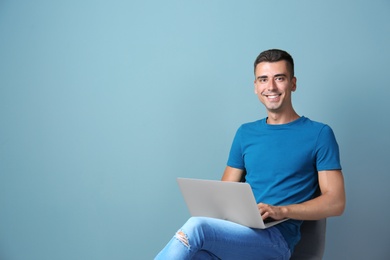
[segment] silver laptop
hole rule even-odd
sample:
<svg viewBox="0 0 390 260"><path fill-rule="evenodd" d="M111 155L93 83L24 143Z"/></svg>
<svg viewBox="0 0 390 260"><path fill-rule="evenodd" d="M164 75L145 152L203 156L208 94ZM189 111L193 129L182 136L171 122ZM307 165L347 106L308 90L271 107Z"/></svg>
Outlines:
<svg viewBox="0 0 390 260"><path fill-rule="evenodd" d="M286 220L272 221L265 223L261 217L252 191L250 186L248 183L193 179L185 178L177 178L179 186L191 215L216 218L230 221L253 228L264 229L282 222Z"/></svg>

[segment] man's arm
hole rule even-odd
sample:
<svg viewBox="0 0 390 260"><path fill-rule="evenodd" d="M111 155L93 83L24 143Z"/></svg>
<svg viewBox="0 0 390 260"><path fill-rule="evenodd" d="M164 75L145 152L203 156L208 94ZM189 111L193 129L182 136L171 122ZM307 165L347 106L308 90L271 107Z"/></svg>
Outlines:
<svg viewBox="0 0 390 260"><path fill-rule="evenodd" d="M222 177L222 181L226 181L239 182L241 179L244 173L244 170L227 166L225 169L225 170Z"/></svg>
<svg viewBox="0 0 390 260"><path fill-rule="evenodd" d="M338 216L342 214L345 208L346 199L345 194L344 181L342 173L340 170L332 170L328 171L321 171L318 173L320 190L322 194L318 197L300 204L296 204L284 206L274 206L262 203L261 202L258 206L262 215L263 219L270 217L276 219L288 218L302 220L316 220L332 216Z"/></svg>

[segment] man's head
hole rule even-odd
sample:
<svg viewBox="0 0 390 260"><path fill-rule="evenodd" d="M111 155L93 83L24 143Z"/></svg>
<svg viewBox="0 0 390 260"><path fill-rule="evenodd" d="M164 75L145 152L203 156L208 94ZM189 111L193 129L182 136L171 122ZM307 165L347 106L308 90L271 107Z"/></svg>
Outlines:
<svg viewBox="0 0 390 260"><path fill-rule="evenodd" d="M259 63L264 62L276 62L281 61L283 60L287 62L289 71L290 73L290 77L293 78L294 76L294 63L293 59L291 55L285 51L277 49L272 49L264 51L263 52L259 54L254 63L254 71L256 71L256 67Z"/></svg>
<svg viewBox="0 0 390 260"><path fill-rule="evenodd" d="M270 113L290 116L296 114L292 105L291 95L296 89L296 84L297 80L294 76L293 65L293 59L287 52L279 50L269 50L261 53L257 58L254 64L255 69L254 92L265 106L269 114Z"/></svg>

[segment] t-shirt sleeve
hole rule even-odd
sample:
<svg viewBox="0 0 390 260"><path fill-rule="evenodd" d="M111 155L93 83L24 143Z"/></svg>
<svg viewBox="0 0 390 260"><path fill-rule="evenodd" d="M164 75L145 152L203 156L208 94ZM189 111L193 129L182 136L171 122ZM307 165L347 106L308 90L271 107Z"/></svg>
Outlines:
<svg viewBox="0 0 390 260"><path fill-rule="evenodd" d="M339 151L339 147L336 140L333 130L327 125L325 125L319 134L316 147L317 147L316 152L316 166L318 171L329 170L341 170L340 158Z"/></svg>
<svg viewBox="0 0 390 260"><path fill-rule="evenodd" d="M242 127L240 127L237 131L233 140L233 142L230 151L227 163L228 166L235 168L241 169L245 169L245 165L243 155L242 148L241 135Z"/></svg>

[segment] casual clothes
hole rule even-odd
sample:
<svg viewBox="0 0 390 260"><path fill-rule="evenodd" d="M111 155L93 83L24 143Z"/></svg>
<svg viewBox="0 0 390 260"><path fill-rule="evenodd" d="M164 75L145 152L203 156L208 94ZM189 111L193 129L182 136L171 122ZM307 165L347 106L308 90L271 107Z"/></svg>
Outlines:
<svg viewBox="0 0 390 260"><path fill-rule="evenodd" d="M305 117L300 118L288 124L276 125L267 124L265 119L242 125L238 130L234 138L228 161L228 166L246 170L246 181L251 185L256 201L279 206L300 203L311 199L318 188L318 171L327 170L341 170L339 155L339 149L332 129L327 125L313 121ZM281 232L292 250L301 237L299 232L301 221L289 220L276 226Z"/></svg>

